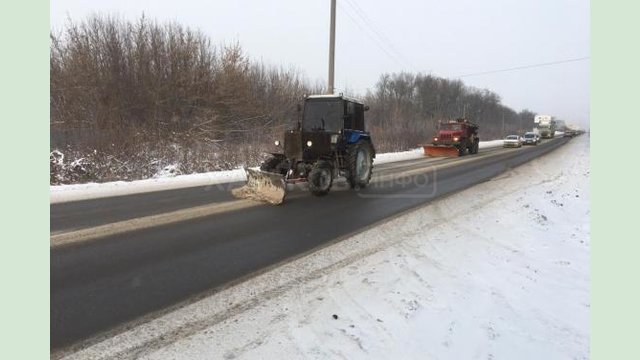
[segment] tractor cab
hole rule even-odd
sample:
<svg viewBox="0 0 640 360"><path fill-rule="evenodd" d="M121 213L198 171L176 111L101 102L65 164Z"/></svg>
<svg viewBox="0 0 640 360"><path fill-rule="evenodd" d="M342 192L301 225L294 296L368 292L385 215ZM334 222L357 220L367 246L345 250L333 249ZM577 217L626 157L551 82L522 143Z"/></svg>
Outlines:
<svg viewBox="0 0 640 360"><path fill-rule="evenodd" d="M360 102L356 100L347 98L341 95L315 95L306 97L303 110L301 125L303 131L317 131L338 132L342 130L357 130L364 131L364 112L368 109Z"/></svg>
<svg viewBox="0 0 640 360"><path fill-rule="evenodd" d="M368 108L362 102L340 95L313 95L305 98L304 107L298 107L302 112L297 128L286 132L284 140L284 154L287 158L308 161L316 160L322 158L331 157L334 152L344 150L346 145L359 140L360 136L369 135L365 133L364 113Z"/></svg>

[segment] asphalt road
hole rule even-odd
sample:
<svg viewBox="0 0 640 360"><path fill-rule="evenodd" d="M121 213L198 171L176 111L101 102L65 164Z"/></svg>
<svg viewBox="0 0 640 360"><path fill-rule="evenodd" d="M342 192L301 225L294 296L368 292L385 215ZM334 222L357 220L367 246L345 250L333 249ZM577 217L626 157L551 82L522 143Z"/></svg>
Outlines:
<svg viewBox="0 0 640 360"><path fill-rule="evenodd" d="M52 351L77 343L131 321L180 303L200 294L214 291L236 280L354 233L385 219L429 202L437 198L472 186L561 146L568 139L558 138L535 146L518 149L482 149L479 154L453 159L422 159L382 165L374 169L374 180L368 188L357 192L345 189L344 182L336 184L335 191L324 197L315 197L300 189L294 189L281 206L257 205L204 217L142 229L72 245L51 248L50 340ZM51 205L51 230L54 234L214 203L223 203L235 200L229 193L229 188L241 185L236 183L219 186L199 187Z"/></svg>
<svg viewBox="0 0 640 360"><path fill-rule="evenodd" d="M84 229L125 220L165 213L183 209L215 203L224 203L235 199L231 194L230 189L242 186L245 182L234 182L229 183L137 194L63 203L50 204L50 230L52 234L64 233L70 231ZM384 164L375 167L375 175L392 172L399 168L403 169L420 168L445 162L454 162L466 159L467 158L452 158L448 159L436 158L424 158ZM492 154L498 151L505 151L500 148L492 148L483 150L482 154Z"/></svg>

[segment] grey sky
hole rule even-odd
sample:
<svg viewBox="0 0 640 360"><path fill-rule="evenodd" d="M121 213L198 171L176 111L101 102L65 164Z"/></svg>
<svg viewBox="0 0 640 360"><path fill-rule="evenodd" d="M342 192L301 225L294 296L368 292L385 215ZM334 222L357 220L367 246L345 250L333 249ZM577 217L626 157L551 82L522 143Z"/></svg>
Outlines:
<svg viewBox="0 0 640 360"><path fill-rule="evenodd" d="M437 1L433 0L337 0L336 88L362 94L374 85L383 72L420 71L446 77L589 56L589 2L585 0L484 0ZM299 67L311 81L326 82L328 52L329 0L271 0L206 1L186 0L110 0L106 1L50 0L51 25L59 29L68 15L73 19L80 19L93 11L117 14L129 19L137 19L143 12L149 17L160 21L173 20L202 30L217 43L238 41L250 57L272 64ZM549 66L462 78L466 84L495 91L502 97L503 103L517 110L528 108L537 112L552 114L586 127L589 120L589 60Z"/></svg>

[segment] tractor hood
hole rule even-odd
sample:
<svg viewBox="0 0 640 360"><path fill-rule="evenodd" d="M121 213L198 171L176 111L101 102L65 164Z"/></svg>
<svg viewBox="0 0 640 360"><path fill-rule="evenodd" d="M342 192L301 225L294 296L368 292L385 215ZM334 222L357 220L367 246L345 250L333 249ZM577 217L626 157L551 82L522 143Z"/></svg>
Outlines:
<svg viewBox="0 0 640 360"><path fill-rule="evenodd" d="M290 130L285 133L284 146L285 156L290 159L305 160L315 160L319 158L323 155L335 150L336 143L332 143L331 138L338 135L338 133L315 131L310 132L295 130Z"/></svg>

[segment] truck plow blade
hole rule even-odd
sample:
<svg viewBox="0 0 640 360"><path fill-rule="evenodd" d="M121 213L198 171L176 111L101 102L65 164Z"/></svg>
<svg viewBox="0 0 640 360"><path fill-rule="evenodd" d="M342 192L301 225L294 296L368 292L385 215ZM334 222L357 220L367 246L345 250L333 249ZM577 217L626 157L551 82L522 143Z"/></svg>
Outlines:
<svg viewBox="0 0 640 360"><path fill-rule="evenodd" d="M266 202L275 205L281 204L284 200L286 193L286 185L284 178L281 174L259 171L245 168L247 179L247 183L243 186L232 190L232 194L237 198L254 200Z"/></svg>
<svg viewBox="0 0 640 360"><path fill-rule="evenodd" d="M459 151L456 147L450 146L423 145L424 153L426 156L435 157L459 157Z"/></svg>

